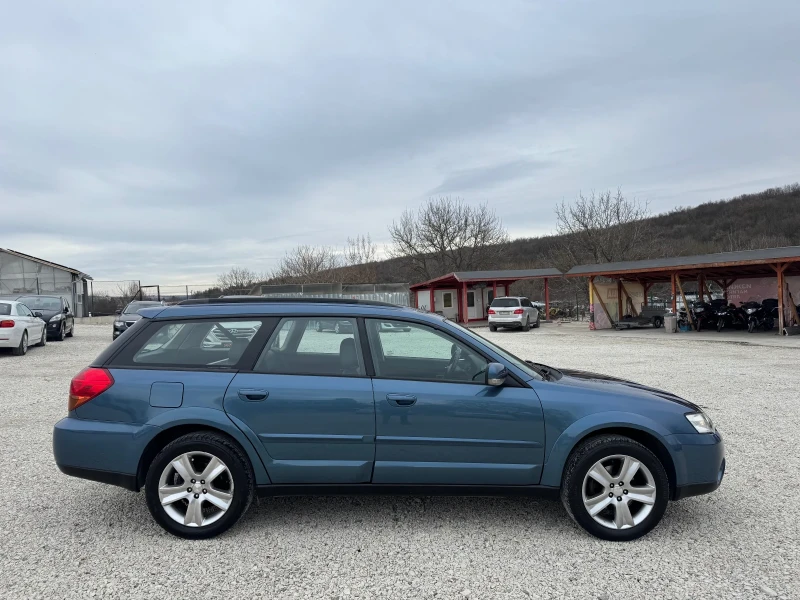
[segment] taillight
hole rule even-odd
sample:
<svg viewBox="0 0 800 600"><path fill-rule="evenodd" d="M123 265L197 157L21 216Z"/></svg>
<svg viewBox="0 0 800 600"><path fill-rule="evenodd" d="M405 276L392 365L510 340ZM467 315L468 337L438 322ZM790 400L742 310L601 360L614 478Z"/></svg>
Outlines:
<svg viewBox="0 0 800 600"><path fill-rule="evenodd" d="M489 310L488 308L488 314L492 315L495 314L496 314L494 310L490 308Z"/></svg>
<svg viewBox="0 0 800 600"><path fill-rule="evenodd" d="M524 313L523 309L519 308L513 311L513 314L520 315Z"/></svg>
<svg viewBox="0 0 800 600"><path fill-rule="evenodd" d="M11 328L15 326L15 321L13 320L3 320L1 321L0 322L0 328Z"/></svg>
<svg viewBox="0 0 800 600"><path fill-rule="evenodd" d="M108 389L114 384L114 380L112 376L106 369L89 367L83 370L71 380L68 406L68 410L71 411L96 397Z"/></svg>

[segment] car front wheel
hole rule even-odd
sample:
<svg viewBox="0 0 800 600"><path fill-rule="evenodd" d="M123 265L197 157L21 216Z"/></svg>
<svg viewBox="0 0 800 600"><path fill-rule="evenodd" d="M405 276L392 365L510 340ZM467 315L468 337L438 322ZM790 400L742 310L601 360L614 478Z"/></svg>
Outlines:
<svg viewBox="0 0 800 600"><path fill-rule="evenodd" d="M614 541L629 541L644 536L658 524L666 509L669 491L669 482L664 467L655 455L643 445L627 437L618 435L602 435L590 439L580 445L568 459L563 478L561 493L562 502L572 518L587 531L598 538Z"/></svg>
<svg viewBox="0 0 800 600"><path fill-rule="evenodd" d="M170 533L188 539L203 539L216 536L233 526L245 512L251 503L254 493L254 480L250 464L244 452L231 440L225 436L210 432L199 432L185 435L168 444L156 457L148 470L145 491L148 508L158 524Z"/></svg>

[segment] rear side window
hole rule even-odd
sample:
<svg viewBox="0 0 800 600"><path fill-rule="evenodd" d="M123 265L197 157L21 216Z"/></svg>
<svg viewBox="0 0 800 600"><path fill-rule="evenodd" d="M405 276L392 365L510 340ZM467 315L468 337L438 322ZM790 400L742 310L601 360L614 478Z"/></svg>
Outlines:
<svg viewBox="0 0 800 600"><path fill-rule="evenodd" d="M264 334L258 335L265 323L261 319L214 320L194 320L154 322L112 361L115 366L162 367L182 367L235 368L240 366L247 350L253 344L260 344L259 339L263 340Z"/></svg>
<svg viewBox="0 0 800 600"><path fill-rule="evenodd" d="M0 315L6 316L11 315L11 306L13 305L6 303L0 303Z"/></svg>
<svg viewBox="0 0 800 600"><path fill-rule="evenodd" d="M364 376L365 370L358 337L358 331L355 319L327 319L300 317L289 317L281 320L270 337L254 368L256 372L276 374L331 376Z"/></svg>
<svg viewBox="0 0 800 600"><path fill-rule="evenodd" d="M492 301L491 307L516 307L520 306L520 301L516 298L499 298Z"/></svg>

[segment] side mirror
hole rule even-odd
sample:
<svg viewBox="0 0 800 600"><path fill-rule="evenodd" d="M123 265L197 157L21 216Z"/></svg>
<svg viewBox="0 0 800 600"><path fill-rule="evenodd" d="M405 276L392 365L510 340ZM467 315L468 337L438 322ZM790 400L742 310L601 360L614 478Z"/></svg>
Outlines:
<svg viewBox="0 0 800 600"><path fill-rule="evenodd" d="M499 363L493 363L488 364L486 372L486 384L493 386L503 386L508 375L508 372L505 366Z"/></svg>
<svg viewBox="0 0 800 600"><path fill-rule="evenodd" d="M120 315L122 311L120 310L122 309L117 309L115 312L116 315Z"/></svg>
<svg viewBox="0 0 800 600"><path fill-rule="evenodd" d="M43 313L40 311L34 311L33 314L36 317L43 318Z"/></svg>

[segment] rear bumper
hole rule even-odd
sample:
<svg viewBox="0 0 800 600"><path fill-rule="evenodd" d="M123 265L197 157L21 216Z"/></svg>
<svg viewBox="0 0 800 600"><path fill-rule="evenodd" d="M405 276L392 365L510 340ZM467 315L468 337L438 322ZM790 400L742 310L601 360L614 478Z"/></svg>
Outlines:
<svg viewBox="0 0 800 600"><path fill-rule="evenodd" d="M507 327L521 327L523 324L524 315L512 316L504 316L500 317L493 315L489 315L488 320L488 324L493 325Z"/></svg>
<svg viewBox="0 0 800 600"><path fill-rule="evenodd" d="M19 346L21 341L23 330L21 327L18 331L16 328L4 328L6 331L0 330L0 348L15 348Z"/></svg>
<svg viewBox="0 0 800 600"><path fill-rule="evenodd" d="M63 419L56 424L53 431L53 454L58 468L66 474L96 481L117 485L133 490L138 490L137 477L140 459L147 445L161 429L155 426L86 420L75 418L70 416Z"/></svg>

